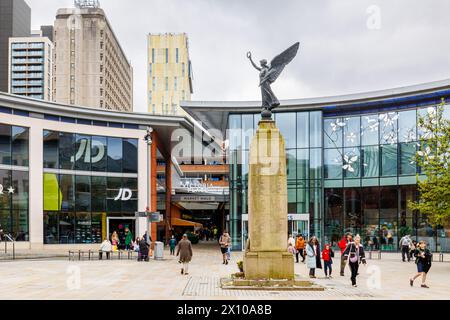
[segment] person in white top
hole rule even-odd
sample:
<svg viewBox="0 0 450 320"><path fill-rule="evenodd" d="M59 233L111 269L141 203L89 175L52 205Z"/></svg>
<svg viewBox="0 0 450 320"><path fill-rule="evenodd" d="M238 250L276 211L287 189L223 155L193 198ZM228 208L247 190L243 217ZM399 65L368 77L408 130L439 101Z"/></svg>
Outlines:
<svg viewBox="0 0 450 320"><path fill-rule="evenodd" d="M289 234L288 243L288 247L291 245L295 247L295 240L292 235L293 234Z"/></svg>
<svg viewBox="0 0 450 320"><path fill-rule="evenodd" d="M111 242L107 239L106 240L105 238L100 247L99 254L99 260L102 260L103 255L103 251L104 253L105 251L107 260L111 259L110 258L110 254L112 250L112 246Z"/></svg>

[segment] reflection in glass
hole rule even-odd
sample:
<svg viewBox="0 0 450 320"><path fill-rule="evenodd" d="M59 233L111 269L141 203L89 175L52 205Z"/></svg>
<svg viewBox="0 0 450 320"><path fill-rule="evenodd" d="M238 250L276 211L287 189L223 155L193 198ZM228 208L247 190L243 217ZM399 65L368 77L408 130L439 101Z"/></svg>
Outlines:
<svg viewBox="0 0 450 320"><path fill-rule="evenodd" d="M137 173L138 171L138 140L136 139L123 139L123 172L126 173Z"/></svg>
<svg viewBox="0 0 450 320"><path fill-rule="evenodd" d="M346 178L355 178L360 177L360 152L358 148L345 148L344 151L343 160L343 164L344 174Z"/></svg>
<svg viewBox="0 0 450 320"><path fill-rule="evenodd" d="M75 181L74 176L70 175L60 175L60 189L62 197L61 204L61 211L67 212L71 212L75 211Z"/></svg>
<svg viewBox="0 0 450 320"><path fill-rule="evenodd" d="M106 177L97 177L93 176L92 178L91 176L91 201L92 211L95 212L105 212L106 210L107 188L107 186Z"/></svg>
<svg viewBox="0 0 450 320"><path fill-rule="evenodd" d="M5 125L0 124L0 164L9 165L11 164L11 126Z"/></svg>
<svg viewBox="0 0 450 320"><path fill-rule="evenodd" d="M316 111L314 112L310 112L310 147L313 148L318 148L322 147L322 112L320 111Z"/></svg>
<svg viewBox="0 0 450 320"><path fill-rule="evenodd" d="M28 172L20 171L12 171L12 186L15 192L11 195L12 197L12 208L15 210L28 211L28 202L29 196L28 192L29 188L29 183ZM25 222L26 226L27 224L26 220Z"/></svg>
<svg viewBox="0 0 450 320"><path fill-rule="evenodd" d="M381 175L384 176L396 176L397 174L397 144L393 144L395 145L384 145L380 146L381 154Z"/></svg>
<svg viewBox="0 0 450 320"><path fill-rule="evenodd" d="M92 136L91 147L91 161L92 171L103 172L107 170L107 138L105 137L96 136Z"/></svg>
<svg viewBox="0 0 450 320"><path fill-rule="evenodd" d="M400 145L400 170L399 174L402 175L415 175L416 173L416 164L415 160L416 148L416 143L403 143L401 144Z"/></svg>
<svg viewBox="0 0 450 320"><path fill-rule="evenodd" d="M74 157L73 161L75 162L75 170L90 171L91 169L91 136L77 134L76 136Z"/></svg>
<svg viewBox="0 0 450 320"><path fill-rule="evenodd" d="M296 154L296 150L294 149L292 150L287 150L286 153L286 158L287 166L286 164L287 172L287 179L290 179L295 180L296 178L296 171L297 163Z"/></svg>
<svg viewBox="0 0 450 320"><path fill-rule="evenodd" d="M310 149L310 179L321 179L322 175L322 149Z"/></svg>
<svg viewBox="0 0 450 320"><path fill-rule="evenodd" d="M122 178L116 177L107 177L107 209L109 213L120 213L121 211L121 200L115 200L119 195L120 190L122 187Z"/></svg>
<svg viewBox="0 0 450 320"><path fill-rule="evenodd" d="M363 116L361 119L361 144L364 145L378 145L379 141L379 128L378 115L370 115L368 116Z"/></svg>
<svg viewBox="0 0 450 320"><path fill-rule="evenodd" d="M366 147L362 147L361 154L362 160L363 176L366 177L378 177L379 175L379 147L377 146L364 146Z"/></svg>
<svg viewBox="0 0 450 320"><path fill-rule="evenodd" d="M379 115L380 127L380 144L393 144L397 143L398 133L398 121L397 123L398 116L398 112L391 112L387 113L383 113Z"/></svg>
<svg viewBox="0 0 450 320"><path fill-rule="evenodd" d="M309 149L300 149L298 150L297 151L297 179L303 179L301 180L308 179L309 177L309 172L310 168L309 161Z"/></svg>
<svg viewBox="0 0 450 320"><path fill-rule="evenodd" d="M75 196L76 204L75 208L76 212L91 211L91 190L90 185L91 187L90 178L92 177L86 176L76 176L76 186L75 191L76 189Z"/></svg>
<svg viewBox="0 0 450 320"><path fill-rule="evenodd" d="M404 111L398 113L399 117L398 121L399 129L399 142L411 142L417 140L417 134L416 129L417 131L416 116L416 110L410 110Z"/></svg>
<svg viewBox="0 0 450 320"><path fill-rule="evenodd" d="M360 117L350 117L352 118L347 118L345 121L346 125L344 128L344 146L346 147L350 147L359 146L360 144L360 128L361 126L360 121Z"/></svg>
<svg viewBox="0 0 450 320"><path fill-rule="evenodd" d="M26 128L14 126L12 128L12 165L19 166L23 166L27 167L29 164L28 145L29 147L29 130Z"/></svg>
<svg viewBox="0 0 450 320"><path fill-rule="evenodd" d="M43 153L44 155L43 160L43 164L44 168L48 168L55 169L59 168L58 159L58 144L59 136L58 132L44 130L43 135Z"/></svg>
<svg viewBox="0 0 450 320"><path fill-rule="evenodd" d="M286 149L296 148L296 117L295 113L276 113L276 120L277 126L280 130L281 135L285 138L285 145Z"/></svg>
<svg viewBox="0 0 450 320"><path fill-rule="evenodd" d="M309 148L310 136L312 132L310 134L309 126L309 112L298 112L297 115L297 148Z"/></svg>
<svg viewBox="0 0 450 320"><path fill-rule="evenodd" d="M325 149L324 152L324 169L325 179L333 179L342 178L342 174L343 160L341 155L337 149Z"/></svg>
<svg viewBox="0 0 450 320"><path fill-rule="evenodd" d="M108 137L108 151L107 149L108 160L107 164L108 172L121 172L122 170L122 139L118 138L116 138Z"/></svg>
<svg viewBox="0 0 450 320"><path fill-rule="evenodd" d="M229 129L227 135L230 142L230 150L235 150L241 147L241 127L242 129L241 120L241 115L230 115L229 118Z"/></svg>
<svg viewBox="0 0 450 320"><path fill-rule="evenodd" d="M242 117L242 147L244 150L248 150L250 146L250 143L254 133L253 128L253 115L251 114L243 114Z"/></svg>
<svg viewBox="0 0 450 320"><path fill-rule="evenodd" d="M75 165L74 160L74 156L75 148L74 150L75 142L75 135L71 133L67 133L59 132L59 163L60 169L64 169L73 170Z"/></svg>
<svg viewBox="0 0 450 320"><path fill-rule="evenodd" d="M324 148L341 148L343 141L342 137L343 133L343 129L346 124L342 118L335 118L331 119L324 119Z"/></svg>

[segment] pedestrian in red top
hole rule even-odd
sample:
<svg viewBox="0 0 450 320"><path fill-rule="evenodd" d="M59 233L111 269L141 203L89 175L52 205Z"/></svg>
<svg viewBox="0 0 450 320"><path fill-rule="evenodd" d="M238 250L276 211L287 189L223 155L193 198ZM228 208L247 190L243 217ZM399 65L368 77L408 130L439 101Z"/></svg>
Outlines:
<svg viewBox="0 0 450 320"><path fill-rule="evenodd" d="M329 279L330 278L332 278L332 258L334 257L334 253L330 245L328 244L327 244L322 252L322 258L324 261L324 269L325 277ZM328 271L329 269L329 273L328 275Z"/></svg>
<svg viewBox="0 0 450 320"><path fill-rule="evenodd" d="M347 260L347 259L344 258L344 252L347 247L348 243L352 242L353 241L353 237L351 233L347 233L349 234L344 235L342 239L339 241L338 246L340 248L341 252L341 256L340 273L341 276L344 276L344 272Z"/></svg>

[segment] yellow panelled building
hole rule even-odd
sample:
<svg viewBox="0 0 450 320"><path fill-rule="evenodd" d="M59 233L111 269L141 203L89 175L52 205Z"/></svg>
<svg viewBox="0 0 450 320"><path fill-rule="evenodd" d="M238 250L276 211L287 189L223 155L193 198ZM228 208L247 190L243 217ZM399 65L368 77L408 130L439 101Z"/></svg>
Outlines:
<svg viewBox="0 0 450 320"><path fill-rule="evenodd" d="M185 112L180 107L180 101L190 101L193 92L192 79L192 66L189 57L189 46L187 34L183 33L177 34L169 33L163 34L148 34L148 70L147 74L148 84L147 89L148 111L153 114L172 115L185 116Z"/></svg>

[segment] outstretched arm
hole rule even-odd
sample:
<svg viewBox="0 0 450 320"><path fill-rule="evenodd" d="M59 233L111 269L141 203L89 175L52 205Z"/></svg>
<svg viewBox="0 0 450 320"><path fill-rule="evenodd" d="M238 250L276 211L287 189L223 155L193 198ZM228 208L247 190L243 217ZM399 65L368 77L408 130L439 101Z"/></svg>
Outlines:
<svg viewBox="0 0 450 320"><path fill-rule="evenodd" d="M256 70L261 71L261 68L256 65L252 59L251 52L249 52L248 51L247 56L253 66Z"/></svg>

